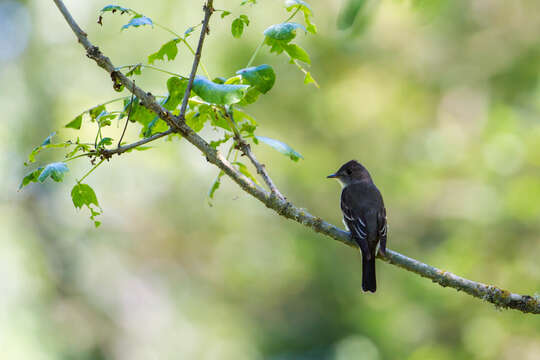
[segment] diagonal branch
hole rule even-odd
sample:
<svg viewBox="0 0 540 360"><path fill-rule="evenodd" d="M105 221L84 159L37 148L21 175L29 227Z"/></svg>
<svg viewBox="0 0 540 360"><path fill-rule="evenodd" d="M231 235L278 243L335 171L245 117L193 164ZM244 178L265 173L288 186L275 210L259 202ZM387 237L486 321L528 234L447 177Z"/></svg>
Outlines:
<svg viewBox="0 0 540 360"><path fill-rule="evenodd" d="M208 24L211 16L214 11L213 6L213 0L208 0L204 6L204 11L205 15L202 24L201 32L196 52L194 56L194 59L191 72L185 94L182 103L179 117L184 121L184 118L188 103L188 101L191 91L200 60L205 37L209 32Z"/></svg>
<svg viewBox="0 0 540 360"><path fill-rule="evenodd" d="M233 111L231 107L230 111L226 111L226 115L230 121L234 134L234 138L239 147L243 154L247 156L256 169L258 174L260 175L269 188L272 194L282 200L285 200L285 198L281 193L269 175L264 164L260 163L252 152L251 147L242 137L236 126L233 114Z"/></svg>
<svg viewBox="0 0 540 360"><path fill-rule="evenodd" d="M283 217L290 219L349 246L357 248L354 241L350 239L350 234L294 205L288 201L277 197L256 186L246 177L237 171L221 153L214 149L202 138L188 126L159 104L151 94L146 93L121 73L116 71L110 60L88 41L87 36L75 22L61 0L53 0L83 46L87 51L87 55L110 74L115 73L115 80L123 85L140 99L145 107L154 112L171 126L171 132L178 132L188 141L201 151L209 162L217 166L244 190ZM469 280L441 270L407 257L394 251L387 249L387 257L381 259L387 262L430 279L444 287L451 287L459 291L463 291L472 296L482 299L502 308L511 308L527 313L540 314L540 298L531 296L515 294L497 287Z"/></svg>

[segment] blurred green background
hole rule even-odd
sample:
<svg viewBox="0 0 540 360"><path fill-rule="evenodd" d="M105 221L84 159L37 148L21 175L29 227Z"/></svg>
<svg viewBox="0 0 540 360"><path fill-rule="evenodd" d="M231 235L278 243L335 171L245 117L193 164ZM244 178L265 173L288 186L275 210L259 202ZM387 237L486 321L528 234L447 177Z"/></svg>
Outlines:
<svg viewBox="0 0 540 360"><path fill-rule="evenodd" d="M86 211L75 211L68 192L90 165L87 161L73 162L64 183L33 184L17 193L20 180L28 170L22 165L31 149L82 111L116 96L108 75L87 58L51 0L0 1L0 103L4 125L0 135L0 229L0 345L3 359L366 359L540 359L540 320L515 311L498 311L491 305L378 261L378 291L374 295L362 293L360 255L349 248L277 216L225 179L211 208L205 198L217 171L186 141L158 142L153 150L126 154L102 166L86 180L96 191L104 212L100 229L94 229ZM261 122L257 134L281 139L306 157L296 164L263 144L254 148L290 201L341 227L338 184L324 178L352 157L367 165L384 196L390 220L389 248L464 277L533 296L540 287L540 85L540 3L536 0L403 0L365 1L351 29L337 30L343 1L311 0L319 35L298 37L297 41L312 55L312 72L322 88L302 85L302 74L282 57L262 51L254 64L269 63L277 70L276 87L247 110ZM240 0L216 0L215 7L233 11L233 17L214 17L202 60L213 76L231 76L246 64L266 27L287 18L281 1L260 1L255 7L239 7ZM119 30L128 17L106 16L103 28L96 24L99 9L110 2L100 0L65 2L91 39L118 66L143 61L171 37L157 28ZM201 1L118 1L180 32L201 20ZM136 82L155 94L166 93L166 75L146 71ZM252 21L241 40L231 38L231 19L244 12ZM176 61L157 65L187 75L192 57L182 47ZM61 160L62 154L49 149L40 155L38 164ZM71 138L76 132L61 128L58 139ZM88 125L82 135L91 138L95 129ZM201 133L209 139L217 134L209 128ZM136 139L138 129L128 129L130 139Z"/></svg>

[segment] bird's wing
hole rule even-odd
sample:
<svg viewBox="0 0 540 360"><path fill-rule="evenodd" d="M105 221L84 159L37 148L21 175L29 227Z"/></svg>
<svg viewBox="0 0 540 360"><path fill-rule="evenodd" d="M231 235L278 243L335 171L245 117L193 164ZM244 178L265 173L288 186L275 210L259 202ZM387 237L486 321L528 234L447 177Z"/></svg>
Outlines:
<svg viewBox="0 0 540 360"><path fill-rule="evenodd" d="M379 211L377 215L378 231L378 236L380 240L380 249L382 254L386 254L386 244L388 227L387 222L386 211L384 207L384 205L381 210L382 211Z"/></svg>
<svg viewBox="0 0 540 360"><path fill-rule="evenodd" d="M367 239L367 235L366 220L362 218L361 214L356 214L353 210L347 203L347 201L341 200L341 206L345 223L354 238L360 247L362 253L369 257L371 252L369 250Z"/></svg>

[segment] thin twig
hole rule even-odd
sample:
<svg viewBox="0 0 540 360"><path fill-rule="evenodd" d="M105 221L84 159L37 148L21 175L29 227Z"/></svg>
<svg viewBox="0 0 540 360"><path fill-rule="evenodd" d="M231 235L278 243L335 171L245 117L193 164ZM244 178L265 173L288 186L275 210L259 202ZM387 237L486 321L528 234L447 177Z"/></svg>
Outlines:
<svg viewBox="0 0 540 360"><path fill-rule="evenodd" d="M183 121L185 120L185 113L187 108L188 102L193 85L194 79L196 75L202 52L202 50L205 38L209 30L208 26L210 18L214 10L213 7L213 0L207 0L204 6L204 10L205 14L202 24L201 32L196 52L194 58L191 72L186 90L183 99L181 107L180 112L179 118Z"/></svg>
<svg viewBox="0 0 540 360"><path fill-rule="evenodd" d="M232 105L228 112L227 110L227 118L230 120L231 126L235 135L235 140L243 154L247 156L256 169L258 174L259 174L270 190L272 194L282 200L285 200L285 198L281 193L269 175L264 164L260 163L257 159L254 154L251 150L251 146L243 139L236 126L234 119Z"/></svg>
<svg viewBox="0 0 540 360"><path fill-rule="evenodd" d="M132 110L133 106L134 94L132 91L129 107L129 108L125 125L122 133L120 138L118 142L117 148L121 146L121 142L122 142L124 136L127 129L128 124L130 120ZM135 86L135 81L133 81L133 86Z"/></svg>
<svg viewBox="0 0 540 360"><path fill-rule="evenodd" d="M117 148L113 149L104 149L99 151L97 155L102 155L106 157L109 157L115 154L121 154L132 149L136 148L140 146L156 140L160 138L174 133L173 129L167 129L169 130L159 133L157 133L149 137L145 138L133 143L122 146L118 146Z"/></svg>
<svg viewBox="0 0 540 360"><path fill-rule="evenodd" d="M143 101L143 106L154 112L163 120L171 126L169 133L178 132L188 141L201 151L209 162L217 166L244 190L283 217L293 220L320 233L354 248L358 248L355 241L351 239L350 234L321 219L310 214L305 209L299 208L286 200L277 198L264 190L256 186L237 170L220 152L213 148L187 125L183 122L176 124L176 119L171 113L156 102L155 98L137 87L132 87L133 83L122 74L118 74L117 79L128 89L132 89L136 96ZM525 313L540 314L540 298L531 296L515 294L497 287L469 280L441 270L407 257L387 248L384 261L428 278L444 287L448 286L494 304L498 307L515 309ZM116 70L110 60L88 41L86 34L82 32L69 13L61 0L53 0L81 43L87 51L89 57L96 61L98 65L110 73ZM112 149L110 153L117 153Z"/></svg>

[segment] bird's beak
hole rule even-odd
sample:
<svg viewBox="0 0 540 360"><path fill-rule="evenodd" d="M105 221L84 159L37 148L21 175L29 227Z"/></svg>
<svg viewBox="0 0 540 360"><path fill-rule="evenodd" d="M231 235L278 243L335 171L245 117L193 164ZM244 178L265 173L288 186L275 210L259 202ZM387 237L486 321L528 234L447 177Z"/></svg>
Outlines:
<svg viewBox="0 0 540 360"><path fill-rule="evenodd" d="M332 178L336 178L339 176L336 174L330 174L332 175L328 175L327 178L331 179Z"/></svg>

